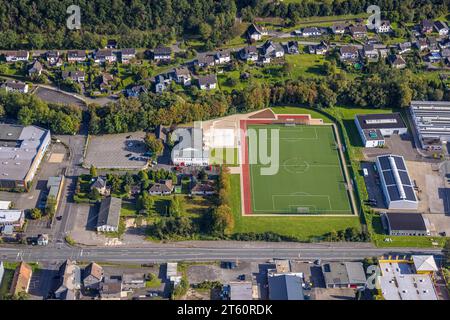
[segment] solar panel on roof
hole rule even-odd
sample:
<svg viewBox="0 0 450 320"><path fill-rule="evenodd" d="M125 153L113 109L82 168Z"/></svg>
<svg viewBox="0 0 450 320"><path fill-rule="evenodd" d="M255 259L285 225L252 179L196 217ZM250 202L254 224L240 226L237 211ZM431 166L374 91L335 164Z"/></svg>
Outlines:
<svg viewBox="0 0 450 320"><path fill-rule="evenodd" d="M406 200L412 201L416 201L417 200L414 192L413 188L409 186L404 186L404 188L407 200L406 198Z"/></svg>
<svg viewBox="0 0 450 320"><path fill-rule="evenodd" d="M386 184L387 185L395 185L395 181L394 177L392 173L392 171L384 171L383 174Z"/></svg>
<svg viewBox="0 0 450 320"><path fill-rule="evenodd" d="M409 185L407 186L411 185L411 181L410 180L407 172L402 170L400 172L399 170L399 175L401 179L403 185Z"/></svg>
<svg viewBox="0 0 450 320"><path fill-rule="evenodd" d="M400 196L399 192L396 185L392 185L394 186L388 186L387 188L391 201L397 201L402 200Z"/></svg>
<svg viewBox="0 0 450 320"><path fill-rule="evenodd" d="M406 167L404 162L402 158L400 157L394 157L395 161L396 164L398 169L401 170L406 170Z"/></svg>
<svg viewBox="0 0 450 320"><path fill-rule="evenodd" d="M382 170L390 170L391 168L390 169L390 164L388 158L389 157L383 157L379 158L380 162L379 160Z"/></svg>

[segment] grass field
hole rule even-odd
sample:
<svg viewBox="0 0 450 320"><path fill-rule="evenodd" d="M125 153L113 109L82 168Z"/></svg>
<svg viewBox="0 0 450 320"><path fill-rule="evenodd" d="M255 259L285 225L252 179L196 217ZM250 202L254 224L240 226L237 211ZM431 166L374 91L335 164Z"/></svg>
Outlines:
<svg viewBox="0 0 450 320"><path fill-rule="evenodd" d="M292 216L243 216L241 206L240 175L231 175L231 200L232 210L235 222L234 233L260 233L271 232L285 236L293 237L301 241L315 241L324 240L322 236L331 231L345 230L346 228L353 227L360 230L360 223L358 217L353 216L345 217L330 217Z"/></svg>
<svg viewBox="0 0 450 320"><path fill-rule="evenodd" d="M342 170L332 126L302 126L288 127L284 125L250 125L248 129L253 129L260 134L261 130L270 129L279 130L279 153L279 162L279 168L277 172L269 174L262 172L269 166L250 161L250 177L252 210L256 214L285 213L290 214L306 213L313 214L352 214L348 195ZM271 150L269 137L268 142L254 141L249 141L249 155L257 154L258 150L266 144L267 150Z"/></svg>

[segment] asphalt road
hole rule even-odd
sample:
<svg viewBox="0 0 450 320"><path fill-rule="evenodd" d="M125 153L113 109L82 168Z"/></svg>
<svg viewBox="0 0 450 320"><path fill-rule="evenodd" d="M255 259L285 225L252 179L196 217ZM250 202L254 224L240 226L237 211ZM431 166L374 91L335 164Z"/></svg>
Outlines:
<svg viewBox="0 0 450 320"><path fill-rule="evenodd" d="M342 261L349 260L358 260L368 257L387 255L429 254L440 255L442 250L434 249L382 249L339 247L306 247L299 249L288 246L282 247L239 248L234 247L212 248L167 247L162 245L149 248L127 248L113 247L73 248L61 243L53 247L0 248L0 260L11 261L24 261L37 262L60 261L71 259L78 261L112 262L121 263L158 263L170 261L206 261L229 260L261 261L275 258L284 259L292 259L313 260L317 259Z"/></svg>

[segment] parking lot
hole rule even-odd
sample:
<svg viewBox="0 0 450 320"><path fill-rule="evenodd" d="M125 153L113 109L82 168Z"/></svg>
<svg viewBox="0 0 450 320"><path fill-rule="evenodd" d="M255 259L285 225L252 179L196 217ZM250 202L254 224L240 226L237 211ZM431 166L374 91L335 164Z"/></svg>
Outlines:
<svg viewBox="0 0 450 320"><path fill-rule="evenodd" d="M74 105L82 107L84 106L84 103L80 100L70 95L60 92L53 90L48 89L41 87L40 87L36 89L35 94L37 96L44 101L51 103L69 105Z"/></svg>
<svg viewBox="0 0 450 320"><path fill-rule="evenodd" d="M147 166L148 158L143 156L147 149L143 141L145 134L144 132L137 132L133 133L96 136L92 136L89 142L84 162L84 166L88 168L92 165L101 169L132 169L139 170L144 168Z"/></svg>

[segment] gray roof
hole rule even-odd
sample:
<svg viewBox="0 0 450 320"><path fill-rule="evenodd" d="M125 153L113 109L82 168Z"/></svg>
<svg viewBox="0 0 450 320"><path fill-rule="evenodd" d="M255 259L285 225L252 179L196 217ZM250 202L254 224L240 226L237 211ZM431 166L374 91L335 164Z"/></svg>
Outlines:
<svg viewBox="0 0 450 320"><path fill-rule="evenodd" d="M304 300L303 290L302 285L302 279L296 275L288 274L273 274L268 276L269 292L269 300Z"/></svg>
<svg viewBox="0 0 450 320"><path fill-rule="evenodd" d="M327 286L330 285L342 286L351 285L361 285L365 284L366 280L364 269L362 263L356 262L331 262L323 265L322 269Z"/></svg>
<svg viewBox="0 0 450 320"><path fill-rule="evenodd" d="M380 166L381 170L380 174L385 185L389 195L390 201L396 201L405 200L410 201L417 202L417 198L414 191L412 183L407 170L405 162L403 157L399 156L391 155L385 155L383 156L379 156L377 160Z"/></svg>
<svg viewBox="0 0 450 320"><path fill-rule="evenodd" d="M110 197L106 197L101 203L98 218L97 226L102 226L106 225L111 226L118 227L119 223L121 209L121 205L122 201L120 198Z"/></svg>
<svg viewBox="0 0 450 320"><path fill-rule="evenodd" d="M208 74L210 75L203 76L199 76L198 81L200 85L205 85L217 83L217 78L215 74Z"/></svg>
<svg viewBox="0 0 450 320"><path fill-rule="evenodd" d="M230 282L230 300L253 300L253 294L252 283L248 281L243 281L241 282Z"/></svg>
<svg viewBox="0 0 450 320"><path fill-rule="evenodd" d="M50 131L34 126L29 126L25 127L16 125L4 124L0 124L0 179L17 180L24 180L27 175L34 160L38 152L42 147L44 142L50 139Z"/></svg>
<svg viewBox="0 0 450 320"><path fill-rule="evenodd" d="M422 214L414 213L386 213L385 215L387 219L389 226L390 230L403 231L428 231L424 220Z"/></svg>
<svg viewBox="0 0 450 320"><path fill-rule="evenodd" d="M99 177L97 177L97 178L94 182L91 187L94 188L101 189L105 187L106 187L106 182L103 178Z"/></svg>

